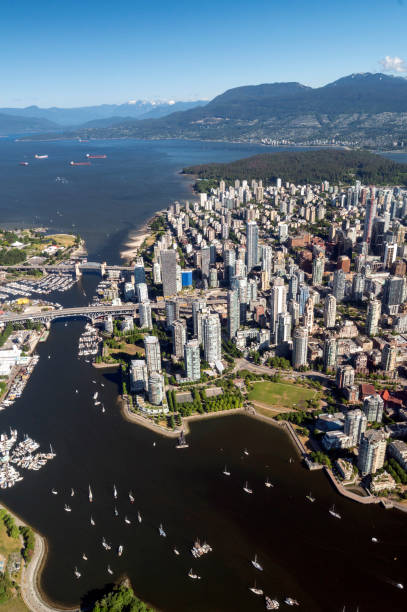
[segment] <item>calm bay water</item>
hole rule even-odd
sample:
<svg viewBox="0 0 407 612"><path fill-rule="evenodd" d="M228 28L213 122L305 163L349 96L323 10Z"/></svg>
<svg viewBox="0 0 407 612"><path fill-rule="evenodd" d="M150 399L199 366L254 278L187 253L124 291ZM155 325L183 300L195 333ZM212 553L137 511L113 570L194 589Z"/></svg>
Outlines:
<svg viewBox="0 0 407 612"><path fill-rule="evenodd" d="M189 449L176 450L174 441L123 420L117 403L118 381L114 372L102 372L77 359L77 343L84 324L80 321L54 323L48 341L37 348L41 358L22 396L13 406L0 414L0 432L6 432L10 426L35 438L45 449L51 442L58 456L39 472L25 472L23 481L10 490L0 492L0 499L48 539L49 554L41 579L41 587L52 602L75 606L87 593L127 574L139 596L165 611L255 611L264 609L264 603L247 589L255 582L269 595L282 600L287 594L298 599L306 611L347 611L406 610L406 594L394 587L394 582L407 582L406 515L376 507L363 507L337 495L321 472L307 472L296 458L290 442L282 431L244 416L227 416L193 423ZM140 143L132 142L94 143L0 143L0 183L2 191L2 224L47 224L51 218L57 230L68 230L73 223L87 240L91 258L118 261L118 252L125 234L175 198L188 198L188 182L175 174L177 169L188 163L241 157L256 152L261 148L207 143ZM63 305L87 304L99 278L89 274L69 292L54 297ZM65 162L97 149L110 157L89 168L70 168ZM197 536L213 545L213 552L196 562L188 552ZM36 152L49 154L51 159L20 168L15 163ZM92 405L92 394L98 389L107 413ZM265 570L260 573L252 568L250 561L256 553ZM333 502L343 517L341 522L331 517L328 511ZM119 518L114 516L113 484L117 485ZM191 566L203 579L192 581L186 575ZM252 496L241 491L246 479L254 491ZM90 483L94 493L94 504L88 502L87 489ZM159 538L158 527L162 522L168 538ZM112 544L112 551L102 549L102 537ZM317 501L313 504L304 498L311 489ZM268 475L276 487L268 489L263 484ZM69 184L55 183L55 176L67 177ZM226 462L231 473L229 478L220 474ZM131 488L136 499L134 506L129 503L128 492ZM75 565L82 572L80 581L72 575ZM119 544L125 546L121 559L116 553ZM73 507L70 515L63 510L65 502ZM137 509L144 517L141 525L136 521ZM171 550L175 544L181 552L177 558ZM107 574L108 563L114 572L113 578ZM53 487L59 490L58 497L50 494ZM82 551L88 555L87 563L81 559ZM97 525L90 526L91 512ZM371 544L372 535L381 543ZM125 514L133 523L125 525ZM71 486L77 493L71 499ZM251 455L242 454L246 446Z"/></svg>

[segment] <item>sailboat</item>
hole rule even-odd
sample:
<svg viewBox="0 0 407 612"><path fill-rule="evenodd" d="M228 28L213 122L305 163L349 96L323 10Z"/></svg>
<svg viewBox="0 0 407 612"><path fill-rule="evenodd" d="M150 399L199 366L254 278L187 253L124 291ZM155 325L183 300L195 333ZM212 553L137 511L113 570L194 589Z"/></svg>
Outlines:
<svg viewBox="0 0 407 612"><path fill-rule="evenodd" d="M180 554L177 548L175 546L173 550L174 554L178 555Z"/></svg>
<svg viewBox="0 0 407 612"><path fill-rule="evenodd" d="M249 587L249 590L255 594L256 595L263 595L263 590L258 588L257 589L256 582L255 582L253 587Z"/></svg>
<svg viewBox="0 0 407 612"><path fill-rule="evenodd" d="M129 517L125 516L124 520L126 524L131 524L131 521L127 518Z"/></svg>
<svg viewBox="0 0 407 612"><path fill-rule="evenodd" d="M199 575L195 574L192 568L191 568L188 573L188 576L192 579L201 579L201 577Z"/></svg>
<svg viewBox="0 0 407 612"><path fill-rule="evenodd" d="M248 494L252 494L253 493L252 489L249 488L248 483L246 480L244 487L243 486L243 490Z"/></svg>
<svg viewBox="0 0 407 612"><path fill-rule="evenodd" d="M274 486L270 481L268 477L265 482L265 486L269 488Z"/></svg>
<svg viewBox="0 0 407 612"><path fill-rule="evenodd" d="M123 547L121 544L118 548L118 556L120 557L122 555L123 551Z"/></svg>
<svg viewBox="0 0 407 612"><path fill-rule="evenodd" d="M333 505L332 508L330 508L329 512L334 518L341 519L341 515L335 511L335 505Z"/></svg>
<svg viewBox="0 0 407 612"><path fill-rule="evenodd" d="M257 570L262 571L263 571L263 567L260 564L257 559L257 555L256 554L254 558L251 562L254 568L255 567Z"/></svg>
<svg viewBox="0 0 407 612"><path fill-rule="evenodd" d="M246 456L250 455L249 454L248 450L245 448L244 451L243 451Z"/></svg>
<svg viewBox="0 0 407 612"><path fill-rule="evenodd" d="M162 524L160 524L159 529L159 535L163 537L166 537L166 533L163 528Z"/></svg>
<svg viewBox="0 0 407 612"><path fill-rule="evenodd" d="M93 396L93 400L96 400L98 396L98 392L96 391Z"/></svg>
<svg viewBox="0 0 407 612"><path fill-rule="evenodd" d="M89 502L92 503L93 501L93 496L92 491L90 485L89 486Z"/></svg>
<svg viewBox="0 0 407 612"><path fill-rule="evenodd" d="M110 565L108 565L107 570L110 575L113 575L113 571L111 570Z"/></svg>
<svg viewBox="0 0 407 612"><path fill-rule="evenodd" d="M117 509L115 505L114 512L115 516L117 517L119 514Z"/></svg>
<svg viewBox="0 0 407 612"><path fill-rule="evenodd" d="M378 543L378 539L376 537L372 537L371 540L373 543Z"/></svg>
<svg viewBox="0 0 407 612"><path fill-rule="evenodd" d="M86 561L88 560L88 559L85 553L82 554L82 559Z"/></svg>
<svg viewBox="0 0 407 612"><path fill-rule="evenodd" d="M231 472L230 474L230 471L227 470L227 467L226 464L222 473L227 476L230 476Z"/></svg>
<svg viewBox="0 0 407 612"><path fill-rule="evenodd" d="M79 393L78 389L76 389L75 392L77 395Z"/></svg>
<svg viewBox="0 0 407 612"><path fill-rule="evenodd" d="M132 491L130 491L129 494L129 499L131 503L134 503L134 497L132 493Z"/></svg>
<svg viewBox="0 0 407 612"><path fill-rule="evenodd" d="M53 491L51 491L53 495L57 495L58 493L58 491L54 489L51 490Z"/></svg>
<svg viewBox="0 0 407 612"><path fill-rule="evenodd" d="M140 523L142 522L142 518L140 513L139 511L137 515L138 521Z"/></svg>
<svg viewBox="0 0 407 612"><path fill-rule="evenodd" d="M71 496L72 498L75 494L75 492L73 488L71 490Z"/></svg>
<svg viewBox="0 0 407 612"><path fill-rule="evenodd" d="M312 492L310 492L306 497L309 501L313 503L313 501L314 503L316 498L312 496Z"/></svg>
<svg viewBox="0 0 407 612"><path fill-rule="evenodd" d="M66 504L65 503L64 510L67 512L71 512L71 510L70 506L69 506Z"/></svg>
<svg viewBox="0 0 407 612"><path fill-rule="evenodd" d="M78 571L77 567L75 567L74 572L75 577L78 579L81 577L81 573Z"/></svg>
<svg viewBox="0 0 407 612"><path fill-rule="evenodd" d="M106 411L104 405L102 405L102 413L105 413Z"/></svg>
<svg viewBox="0 0 407 612"><path fill-rule="evenodd" d="M117 495L117 490L115 485L113 485L113 493L114 499L117 499L118 493Z"/></svg>
<svg viewBox="0 0 407 612"><path fill-rule="evenodd" d="M90 524L93 526L95 526L95 523L91 515L90 520Z"/></svg>

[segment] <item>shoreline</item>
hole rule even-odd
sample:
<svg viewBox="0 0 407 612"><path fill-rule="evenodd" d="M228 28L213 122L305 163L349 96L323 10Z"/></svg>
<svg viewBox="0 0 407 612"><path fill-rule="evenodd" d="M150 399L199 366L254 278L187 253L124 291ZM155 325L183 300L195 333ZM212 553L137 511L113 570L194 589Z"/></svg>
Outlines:
<svg viewBox="0 0 407 612"><path fill-rule="evenodd" d="M29 610L33 612L80 612L80 608L76 607L65 607L50 601L42 590L40 584L40 576L47 559L48 546L46 538L40 534L29 525L17 514L13 511L5 504L1 502L0 507L12 516L18 526L26 526L33 530L35 544L33 554L29 563L22 562L23 566L20 585L21 589L21 598Z"/></svg>
<svg viewBox="0 0 407 612"><path fill-rule="evenodd" d="M119 254L121 259L132 262L136 258L141 247L144 242L151 234L149 227L155 217L166 212L166 208L157 211L149 218L137 229L131 230L122 246Z"/></svg>

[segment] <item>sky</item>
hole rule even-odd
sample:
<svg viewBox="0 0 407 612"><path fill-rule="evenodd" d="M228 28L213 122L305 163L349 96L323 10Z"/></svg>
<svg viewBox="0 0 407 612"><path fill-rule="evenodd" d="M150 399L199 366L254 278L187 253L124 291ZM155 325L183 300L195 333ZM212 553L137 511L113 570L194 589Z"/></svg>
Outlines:
<svg viewBox="0 0 407 612"><path fill-rule="evenodd" d="M310 86L320 86L354 72L379 72L407 76L407 0L204 0L200 2L176 0L1 0L0 27L0 63L1 70L0 107L49 106L71 107L107 103L121 103L136 99L187 100L210 99L228 89L242 85L287 81L297 81Z"/></svg>

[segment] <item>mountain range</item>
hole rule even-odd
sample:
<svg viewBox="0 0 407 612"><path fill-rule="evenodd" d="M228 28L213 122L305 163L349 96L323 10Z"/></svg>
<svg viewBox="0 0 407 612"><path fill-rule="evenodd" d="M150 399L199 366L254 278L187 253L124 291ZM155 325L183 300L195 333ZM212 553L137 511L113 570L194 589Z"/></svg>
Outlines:
<svg viewBox="0 0 407 612"><path fill-rule="evenodd" d="M141 113L136 121L133 117L111 122L109 126L92 124L63 136L79 136L89 138L130 137L150 139L175 138L210 140L229 140L249 142L279 142L316 144L343 142L350 145L363 146L393 146L395 142L407 140L407 79L383 74L362 73L349 75L319 88L312 88L296 82L263 84L229 89L206 104L168 114L159 118L151 118Z"/></svg>
<svg viewBox="0 0 407 612"><path fill-rule="evenodd" d="M37 106L31 106L23 108L0 108L0 134L3 135L28 132L35 132L47 130L56 130L60 131L67 128L74 129L81 128L108 127L119 122L151 118L158 118L174 112L187 110L207 102L201 101L186 102L182 101L174 102L135 100L120 105L108 104L82 107L66 108L53 107L49 108L41 108Z"/></svg>

